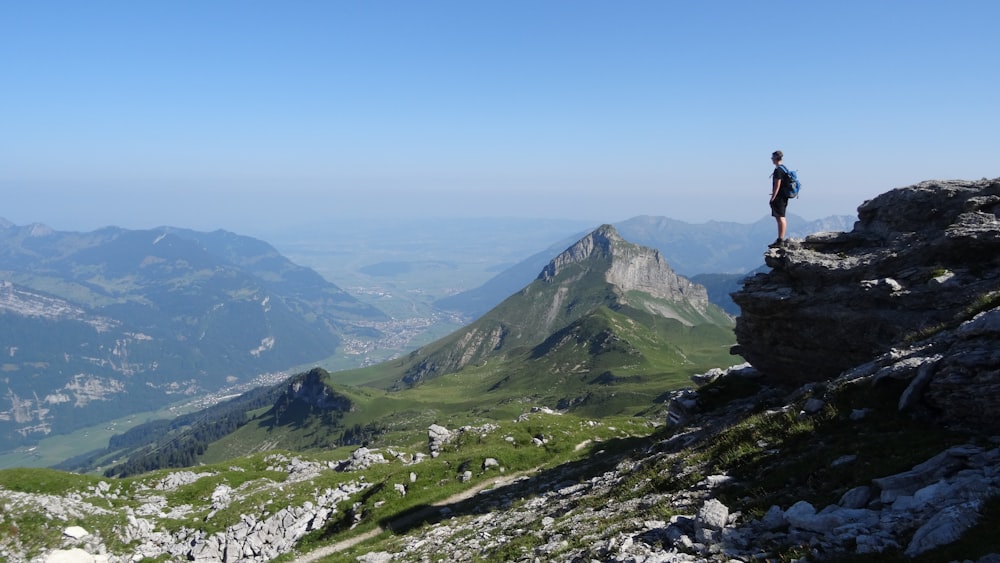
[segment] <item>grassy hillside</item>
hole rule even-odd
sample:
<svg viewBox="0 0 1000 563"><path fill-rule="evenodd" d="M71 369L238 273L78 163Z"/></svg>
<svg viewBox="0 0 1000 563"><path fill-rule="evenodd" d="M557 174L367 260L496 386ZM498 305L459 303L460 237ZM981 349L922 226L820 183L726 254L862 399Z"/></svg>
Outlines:
<svg viewBox="0 0 1000 563"><path fill-rule="evenodd" d="M499 361L489 361L429 380L418 386L395 391L369 386L344 385L344 380L355 383L380 379L383 384L397 378L403 366L382 365L346 373L324 374L324 384L333 392L350 400L350 408L341 412L321 412L307 404L291 404L281 418L271 408L250 413L250 421L228 436L211 444L199 461L215 462L250 452L272 449L303 451L366 444L374 447L425 439L426 429L433 422L453 427L512 419L536 407L564 410L585 417L635 416L662 402L668 391L690 385L690 375L733 361L728 351L732 341L731 332L714 324L691 327L677 321L631 311L627 314L604 308L562 329L535 347L521 349L515 357Z"/></svg>
<svg viewBox="0 0 1000 563"><path fill-rule="evenodd" d="M375 465L362 473L330 471L329 467L348 456L353 447L305 453L280 450L251 454L197 467L197 481L163 489L170 471L159 471L122 479L106 479L45 469L16 469L0 471L0 500L15 498L19 501L0 506L0 555L5 546L18 545L33 557L60 544L66 522L38 510L22 494L74 496L81 507L70 521L101 538L113 553L130 552L118 533L126 524L128 510L138 510L151 494L185 517L158 519L158 530L176 533L193 525L209 535L241 522L244 514L264 515L286 506L299 506L315 498L315 493L360 480L371 485L362 493L339 507L338 512L323 528L306 537L303 550L322 544L343 533L354 536L379 528L379 524L417 513L429 505L475 487L482 487L505 475L528 475L552 469L562 462L588 459L599 445L649 433L647 422L620 417L597 423L572 416L538 414L461 434L435 458L411 465L386 453L388 463ZM213 509L210 496L222 484L241 491L225 509ZM393 445L409 459L417 452L426 452L426 430L422 435ZM298 480L288 469L288 461L293 457L320 470L307 480ZM467 482L457 477L458 468L471 468L473 475ZM501 466L488 471L482 467L486 458L498 459ZM401 496L392 485L406 483L407 495ZM352 526L354 513L365 515L359 526ZM544 438L544 445L532 445L536 437ZM415 483L410 480L413 471L419 475Z"/></svg>
<svg viewBox="0 0 1000 563"><path fill-rule="evenodd" d="M718 307L698 298L697 292L691 284L669 271L659 254L622 240L610 226L603 226L552 261L535 281L507 299L469 326L418 350L392 364L379 384L400 388L414 385L441 375L474 366L516 358L558 333L604 309L618 312L653 330L659 321L674 319L682 326L714 326L729 330L733 320ZM627 287L630 282L612 283L617 276L630 274L644 286L642 290ZM360 374L354 373L344 376L356 381ZM670 346L670 338L665 338L659 344ZM622 322L617 329L627 329L629 323ZM642 265L627 273L629 266Z"/></svg>
<svg viewBox="0 0 1000 563"><path fill-rule="evenodd" d="M784 506L803 498L821 506L856 484L907 469L949 446L966 442L970 437L910 418L896 409L900 385L827 390L828 407L810 418L796 415L811 394L800 394L788 410L762 409L780 396L750 380L728 379L699 390L704 413L696 425L709 430L684 448L672 450L678 430L690 437L689 429L668 427L637 416L612 416L599 421L586 417L537 413L468 428L443 448L439 457L412 463L413 455L427 450L426 433L397 433L391 448L380 449L388 463L374 465L360 473L329 470L355 448L343 448L295 454L280 450L256 453L198 467L198 481L159 491L171 472L161 471L124 479L104 479L49 470L0 470L0 498L21 498L0 508L5 524L0 530L0 545L19 545L32 556L62 544L61 528L78 524L100 537L112 553L129 552L116 531L126 524L127 509L137 510L151 493L162 497L167 507L187 507L181 516L156 520L158 530L176 533L193 525L208 534L239 524L242 518L312 501L317 492L361 480L370 486L340 505L331 519L297 544L300 553L345 541L323 561L354 561L361 553L396 549L407 536L435 529L427 526L446 519L453 525L491 511L521 508L555 485L584 483L604 473L627 467L617 487L587 496L578 507L585 513L689 490L708 475L731 474L736 480L721 492L722 500L748 517L761 515L772 503ZM999 548L993 530L1000 518L1000 507L995 502L984 507L982 520L962 541L911 560L916 563L977 558ZM82 510L68 521L46 517L23 498L22 494L71 496L102 511ZM547 534L535 524L520 532L517 540L481 554L488 560L515 560L546 541ZM640 513L610 513L600 522L609 533L637 518L667 520L680 509L667 503L644 503ZM364 388L354 400L368 399L368 410L394 411L392 395ZM222 484L240 492L226 508L213 509L209 497ZM298 479L286 468L291 457L318 468L308 479ZM795 546L772 552L776 560L792 560L804 554ZM431 402L436 381L412 390ZM830 461L849 454L858 456L857 464L835 465ZM904 561L900 554L884 553L868 561ZM554 526L562 526L581 511L554 517ZM864 420L854 420L850 414L860 409L870 413ZM486 459L496 459L500 466L487 468ZM495 487L497 494L475 492ZM294 561L290 554L277 561Z"/></svg>

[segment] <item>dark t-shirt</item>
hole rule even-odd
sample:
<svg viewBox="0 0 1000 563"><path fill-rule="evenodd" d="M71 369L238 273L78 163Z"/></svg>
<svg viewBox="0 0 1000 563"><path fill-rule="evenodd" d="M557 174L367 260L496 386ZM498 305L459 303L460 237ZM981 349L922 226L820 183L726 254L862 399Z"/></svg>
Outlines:
<svg viewBox="0 0 1000 563"><path fill-rule="evenodd" d="M791 183L791 177L779 166L774 169L774 178L779 179L781 181L778 193L776 197L788 198L788 190ZM773 190L773 183L772 188Z"/></svg>
<svg viewBox="0 0 1000 563"><path fill-rule="evenodd" d="M772 182L776 179L780 179L781 183L778 192L770 202L772 216L777 217L785 217L787 207L789 199L787 189L790 184L790 177L779 167L775 167ZM773 191L773 182L772 189Z"/></svg>

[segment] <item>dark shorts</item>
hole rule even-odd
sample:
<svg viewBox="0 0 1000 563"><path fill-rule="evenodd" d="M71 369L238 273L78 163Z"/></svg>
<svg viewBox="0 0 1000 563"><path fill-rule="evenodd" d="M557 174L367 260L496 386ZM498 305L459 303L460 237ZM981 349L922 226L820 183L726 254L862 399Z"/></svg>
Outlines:
<svg viewBox="0 0 1000 563"><path fill-rule="evenodd" d="M788 202L788 198L779 195L770 202L771 214L774 217L781 218L785 217Z"/></svg>

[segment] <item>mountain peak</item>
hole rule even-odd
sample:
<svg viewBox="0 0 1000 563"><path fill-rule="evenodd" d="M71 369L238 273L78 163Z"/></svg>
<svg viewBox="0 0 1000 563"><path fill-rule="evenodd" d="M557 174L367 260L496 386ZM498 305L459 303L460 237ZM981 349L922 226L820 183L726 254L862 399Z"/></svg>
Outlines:
<svg viewBox="0 0 1000 563"><path fill-rule="evenodd" d="M623 302L627 302L627 295L631 292L640 292L656 298L672 301L682 300L689 302L702 313L706 312L709 303L706 288L678 275L672 270L658 250L629 242L623 239L612 225L605 224L591 232L551 261L538 276L538 280L552 282L573 265L582 266L590 264L589 269L603 268L605 281L616 288ZM661 307L655 307L657 314L665 314ZM675 317L672 313L664 316Z"/></svg>
<svg viewBox="0 0 1000 563"><path fill-rule="evenodd" d="M658 250L625 241L611 225L602 225L573 244L549 263L534 281L465 328L435 343L425 351L418 351L411 355L411 364L401 381L408 386L423 379L450 372L540 344L554 333L565 329L600 310L625 311L672 319L687 327L705 324L727 326L733 321L720 309L709 302L706 288L674 273Z"/></svg>
<svg viewBox="0 0 1000 563"><path fill-rule="evenodd" d="M15 232L29 238L34 237L47 237L56 233L51 227L42 223L33 223L26 226L19 226L5 219L0 218L0 228L6 230L15 228Z"/></svg>
<svg viewBox="0 0 1000 563"><path fill-rule="evenodd" d="M583 262L593 257L609 258L613 255L615 246L620 243L626 243L611 224L604 224L593 231L575 243L550 262L539 275L538 279L550 279L556 276L566 265Z"/></svg>

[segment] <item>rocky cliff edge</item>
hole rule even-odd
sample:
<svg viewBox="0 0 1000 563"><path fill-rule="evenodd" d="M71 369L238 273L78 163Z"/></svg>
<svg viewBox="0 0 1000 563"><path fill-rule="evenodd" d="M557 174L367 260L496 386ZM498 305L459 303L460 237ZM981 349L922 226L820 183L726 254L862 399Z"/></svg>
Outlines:
<svg viewBox="0 0 1000 563"><path fill-rule="evenodd" d="M767 252L764 259L772 271L745 279L743 289L731 295L742 310L735 327L738 344L732 349L769 377L790 382L828 380L851 368L872 362L884 354L899 355L898 349L923 342L919 349L934 350L933 335L973 318L975 313L996 308L1000 277L1000 178L980 181L931 181L892 190L859 205L858 219L851 232L816 234ZM1000 387L996 333L968 332L960 363L925 365L922 385L930 389L926 396L952 397L964 386L960 380L976 378L978 391Z"/></svg>

